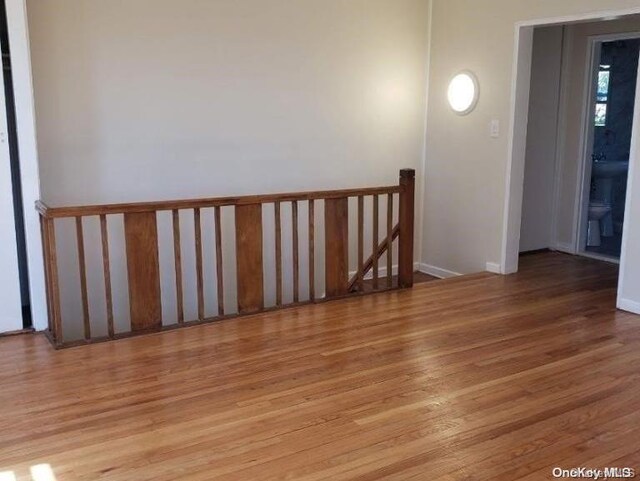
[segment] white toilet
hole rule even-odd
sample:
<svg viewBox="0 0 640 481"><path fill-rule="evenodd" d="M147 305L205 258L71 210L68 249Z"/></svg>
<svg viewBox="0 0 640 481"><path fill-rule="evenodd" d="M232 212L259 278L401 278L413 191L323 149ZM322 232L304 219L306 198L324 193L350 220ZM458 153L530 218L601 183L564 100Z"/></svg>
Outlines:
<svg viewBox="0 0 640 481"><path fill-rule="evenodd" d="M611 214L611 206L602 202L591 202L589 206L588 226L587 247L597 247L601 245L601 236L602 226L601 221L607 216Z"/></svg>

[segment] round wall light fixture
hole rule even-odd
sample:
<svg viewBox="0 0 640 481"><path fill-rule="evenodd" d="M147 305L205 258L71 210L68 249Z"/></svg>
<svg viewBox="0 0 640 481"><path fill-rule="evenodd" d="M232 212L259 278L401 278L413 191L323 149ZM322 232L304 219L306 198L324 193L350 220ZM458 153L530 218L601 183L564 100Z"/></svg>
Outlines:
<svg viewBox="0 0 640 481"><path fill-rule="evenodd" d="M455 76L450 82L448 90L448 98L449 104L453 111L460 115L466 115L472 112L475 108L478 102L479 96L479 84L475 75L469 71L463 71Z"/></svg>

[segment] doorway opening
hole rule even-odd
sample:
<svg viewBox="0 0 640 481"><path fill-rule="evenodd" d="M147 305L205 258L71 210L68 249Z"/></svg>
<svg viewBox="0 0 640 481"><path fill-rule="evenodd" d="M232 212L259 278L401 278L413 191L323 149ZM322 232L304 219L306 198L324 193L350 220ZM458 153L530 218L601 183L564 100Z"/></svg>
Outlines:
<svg viewBox="0 0 640 481"><path fill-rule="evenodd" d="M632 188L633 165L636 156L638 113L636 108L640 49L640 16L637 11L626 15L608 15L599 18L553 21L517 26L517 60L514 78L514 130L503 247L504 272L517 272L519 257L522 253L547 249L621 264L619 288L621 293L625 286L625 259L629 256L622 238L636 228L635 220L629 213L629 199L633 199ZM630 304L619 297L618 306Z"/></svg>
<svg viewBox="0 0 640 481"><path fill-rule="evenodd" d="M581 193L581 212L579 228L578 251L581 255L615 261L620 258L625 215L626 196L639 59L640 55L640 34L633 33L590 38L591 61L590 66L591 78L589 93L589 106L584 122L586 143L585 147L583 187Z"/></svg>
<svg viewBox="0 0 640 481"><path fill-rule="evenodd" d="M7 124L7 138L3 141L8 141L14 218L16 236L18 260L18 266L22 312L22 321L24 330L32 328L32 319L29 284L23 198L22 190L16 116L16 112L8 26L5 0L0 0L0 40L4 81L4 89Z"/></svg>

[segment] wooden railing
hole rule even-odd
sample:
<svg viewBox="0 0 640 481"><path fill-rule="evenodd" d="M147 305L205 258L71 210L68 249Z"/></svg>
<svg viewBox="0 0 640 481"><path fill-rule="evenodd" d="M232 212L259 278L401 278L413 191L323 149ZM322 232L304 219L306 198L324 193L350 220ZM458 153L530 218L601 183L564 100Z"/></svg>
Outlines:
<svg viewBox="0 0 640 481"><path fill-rule="evenodd" d="M63 347L115 339L304 304L393 289L413 287L414 193L415 171L407 169L400 171L400 185L385 187L251 196L70 207L50 207L42 202L36 203L41 219L49 325L47 335L55 347ZM165 212L171 220L172 247L175 305L175 323L163 318L161 279L168 278L160 263L158 216ZM193 240L197 297L197 320L185 320L185 269L183 261L185 231L180 221L182 211L192 211L194 227ZM237 306L227 306L225 290L230 288L225 271L225 249L223 245L224 223L221 212L227 206L233 209L235 241L235 296ZM263 222L268 204L273 204L274 243L275 273L275 301L268 305L265 299L265 264ZM114 289L123 287L112 279L112 268L116 260L123 260L126 265L127 296L120 296L128 301L128 320L117 319L114 307ZM285 301L283 276L283 208L289 202L291 209L291 253L292 282ZM61 291L69 292L71 286L63 284L70 276L69 269L79 279L82 319L63 319L63 301ZM205 210L213 210L212 240L215 245L215 263L205 264L202 220ZM87 260L86 218L93 218L96 226L96 241L102 243L91 250L102 255L98 267L89 272ZM68 262L60 263L61 252L70 250L56 242L56 236L72 227L75 219L76 265L70 268L68 251L64 257ZM349 274L350 229L349 198L355 198L353 205L357 205L357 245L354 249L356 270ZM301 294L301 270L300 208L305 202L307 215L302 221L308 241L305 266L308 277L305 295ZM324 229L324 285L319 290L316 247L318 228ZM110 245L116 218L123 218L124 251L116 254ZM218 305L214 316L207 312L205 299L211 294ZM365 222L365 199L371 197L371 224ZM102 292L96 292L96 282L88 283L88 273L94 277L99 274ZM204 276L209 266L216 280L206 287ZM397 241L397 277L394 276L394 241ZM398 199L398 221L394 223L394 197ZM79 335L69 334L69 326L75 322ZM381 224L381 200L385 201L386 213ZM100 320L91 317L100 303ZM370 236L370 246L365 245L365 236ZM55 221L72 218L63 225Z"/></svg>

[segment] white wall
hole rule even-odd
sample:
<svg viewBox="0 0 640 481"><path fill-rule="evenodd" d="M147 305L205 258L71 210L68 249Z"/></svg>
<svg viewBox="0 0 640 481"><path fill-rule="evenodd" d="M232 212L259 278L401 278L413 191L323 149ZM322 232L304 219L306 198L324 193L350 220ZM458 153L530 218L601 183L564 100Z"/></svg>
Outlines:
<svg viewBox="0 0 640 481"><path fill-rule="evenodd" d="M427 0L298 1L280 0L207 1L141 0L99 2L84 0L28 0L43 196L51 204L127 201L267 192L325 187L349 187L393 183L401 167L420 167L423 131L427 30Z"/></svg>
<svg viewBox="0 0 640 481"><path fill-rule="evenodd" d="M517 22L529 22L547 18L575 15L597 15L613 9L638 9L638 0L566 0L561 2L548 0L534 2L527 0L483 0L481 9L472 0L434 0L432 23L428 118L423 245L423 262L445 269L465 273L484 270L487 262L502 264L508 158L510 154L509 131L513 100L511 95L515 56L515 26ZM467 117L460 117L452 113L446 103L447 84L451 77L461 69L471 69L478 75L481 87L481 97L476 111ZM501 120L502 134L498 139L490 138L488 125L491 119ZM519 183L519 193L521 197L524 172L512 172ZM519 238L520 226L518 222L515 238Z"/></svg>
<svg viewBox="0 0 640 481"><path fill-rule="evenodd" d="M428 0L303 0L293 2L289 0L126 0L101 2L86 0L28 0L28 4L43 200L53 205L88 204L397 184L399 168L413 167L422 179L428 31ZM59 228L63 284L63 312L80 319L73 225ZM121 221L115 218L110 226L115 251L120 245ZM99 264L94 264L98 251L87 253L90 267L95 265L95 290L101 289ZM87 222L86 243L96 242L97 226ZM114 276L123 282L123 266L113 265ZM212 226L208 211L204 215L206 236ZM162 253L166 245L161 240L161 260L171 263L173 258ZM185 232L193 230L186 215ZM170 234L161 218L160 231ZM96 297L96 312L101 312L100 299ZM306 230L301 231L301 246L305 240ZM193 245L188 235L182 243ZM193 254L185 252L186 263Z"/></svg>
<svg viewBox="0 0 640 481"><path fill-rule="evenodd" d="M640 315L640 223L636 221L640 216L640 107L640 87L636 92L634 120L634 129L632 135L630 166L625 215L625 227L623 235L620 280L618 288L618 307ZM640 86L640 74L638 80ZM631 218L635 221L630 222Z"/></svg>
<svg viewBox="0 0 640 481"><path fill-rule="evenodd" d="M534 30L531 84L526 152L520 251L525 252L553 247L554 193L558 123L558 114L560 102L560 86L562 67L563 27L547 27Z"/></svg>

